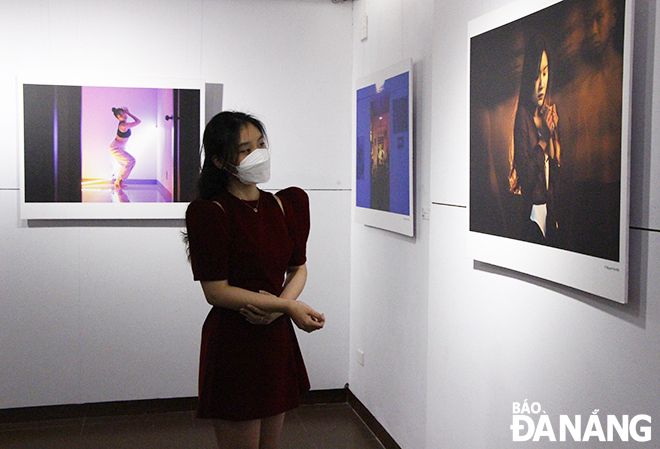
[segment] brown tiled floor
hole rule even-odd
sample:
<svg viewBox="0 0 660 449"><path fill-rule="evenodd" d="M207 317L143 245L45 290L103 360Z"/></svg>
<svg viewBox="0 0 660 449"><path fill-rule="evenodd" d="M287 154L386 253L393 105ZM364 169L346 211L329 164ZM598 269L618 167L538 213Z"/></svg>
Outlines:
<svg viewBox="0 0 660 449"><path fill-rule="evenodd" d="M180 412L83 418L0 424L0 448L5 449L168 449L216 449L213 425L208 421L195 419L192 411ZM382 445L347 403L304 405L286 415L280 449L383 449Z"/></svg>

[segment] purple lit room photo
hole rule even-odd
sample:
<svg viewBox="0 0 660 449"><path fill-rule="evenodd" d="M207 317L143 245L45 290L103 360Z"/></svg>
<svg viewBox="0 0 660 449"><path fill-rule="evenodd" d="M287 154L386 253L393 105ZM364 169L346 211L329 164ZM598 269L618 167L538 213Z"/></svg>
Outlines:
<svg viewBox="0 0 660 449"><path fill-rule="evenodd" d="M199 167L201 88L156 83L135 87L131 85L111 86L90 83L68 84L26 84L22 86L24 111L23 138L24 210L27 218L125 218L122 213L115 215L110 208L119 203L154 204L188 202L194 195L194 181ZM89 204L106 204L91 209L85 208Z"/></svg>

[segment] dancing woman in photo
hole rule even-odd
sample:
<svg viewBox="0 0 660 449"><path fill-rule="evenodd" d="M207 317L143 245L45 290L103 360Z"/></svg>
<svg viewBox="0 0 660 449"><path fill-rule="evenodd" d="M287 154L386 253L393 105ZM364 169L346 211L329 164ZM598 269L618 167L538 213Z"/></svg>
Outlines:
<svg viewBox="0 0 660 449"><path fill-rule="evenodd" d="M260 190L256 185L268 181L270 174L270 159L264 125L249 114L226 111L215 116L207 125L203 137L204 161L199 181L199 197L188 206L186 218L188 248L194 279L200 282L207 301L212 307L203 325L200 356L198 418L213 420L219 447L223 449L275 449L280 436L285 413L299 406L301 395L311 388L292 322L300 329L311 332L324 327L325 317L298 299L307 281L306 246L310 226L308 196L301 188L291 187L274 194Z"/></svg>
<svg viewBox="0 0 660 449"><path fill-rule="evenodd" d="M121 168L115 179L114 186L118 189L124 186L124 182L129 176L136 163L135 158L126 151L125 147L128 140L131 135L131 129L141 123L141 120L129 112L126 106L121 108L112 108L112 112L119 121L116 136L110 145L110 152L117 160L121 166ZM134 121L130 122L126 121L129 116Z"/></svg>
<svg viewBox="0 0 660 449"><path fill-rule="evenodd" d="M549 91L551 61L544 40L540 38L531 39L525 51L520 91L514 126L514 146L510 177L511 191L522 195L524 207L522 234L523 238L533 242L555 244L559 229L555 200L559 184L559 171L561 164L561 152L558 133L558 115L556 106L550 102Z"/></svg>

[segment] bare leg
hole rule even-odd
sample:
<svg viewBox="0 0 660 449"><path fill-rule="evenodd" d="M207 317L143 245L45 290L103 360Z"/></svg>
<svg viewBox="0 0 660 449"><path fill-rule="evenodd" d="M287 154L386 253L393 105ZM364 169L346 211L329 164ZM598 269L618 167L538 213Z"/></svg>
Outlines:
<svg viewBox="0 0 660 449"><path fill-rule="evenodd" d="M260 439L259 449L277 449L278 443L282 430L285 414L286 413L281 413L281 414L261 420Z"/></svg>
<svg viewBox="0 0 660 449"><path fill-rule="evenodd" d="M233 422L235 421L213 420L214 426L219 449L259 449L259 445L261 426L261 420L243 421Z"/></svg>

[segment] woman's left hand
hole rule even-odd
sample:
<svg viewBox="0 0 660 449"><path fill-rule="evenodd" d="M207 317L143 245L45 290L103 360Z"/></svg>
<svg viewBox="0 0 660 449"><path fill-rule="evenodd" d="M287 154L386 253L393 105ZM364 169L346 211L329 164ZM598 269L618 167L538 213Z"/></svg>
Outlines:
<svg viewBox="0 0 660 449"><path fill-rule="evenodd" d="M245 307L240 309L240 313L244 316L249 323L257 325L268 325L284 314L280 313L272 313L266 312L252 305L248 305Z"/></svg>

